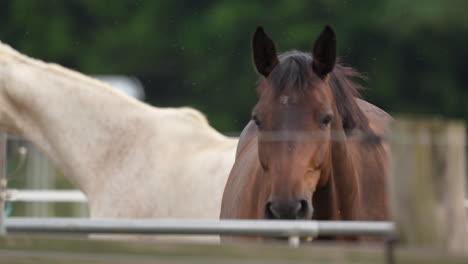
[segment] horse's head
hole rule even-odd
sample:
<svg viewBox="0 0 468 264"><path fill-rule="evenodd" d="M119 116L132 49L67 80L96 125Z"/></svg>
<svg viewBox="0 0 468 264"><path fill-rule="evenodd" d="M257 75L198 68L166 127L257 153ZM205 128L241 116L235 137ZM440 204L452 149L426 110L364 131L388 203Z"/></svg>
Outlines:
<svg viewBox="0 0 468 264"><path fill-rule="evenodd" d="M336 60L336 41L334 31L327 25L313 46L312 55L296 51L288 52L278 56L273 42L260 27L256 31L253 40L253 56L255 65L260 77L257 89L259 96L259 103L253 108L252 119L258 127L258 154L263 174L264 183L261 192L265 198L264 209L264 217L268 219L310 219L313 213L312 198L315 190L326 183L331 168L330 157L332 130L333 123L339 118L336 113L336 107L328 81Z"/></svg>

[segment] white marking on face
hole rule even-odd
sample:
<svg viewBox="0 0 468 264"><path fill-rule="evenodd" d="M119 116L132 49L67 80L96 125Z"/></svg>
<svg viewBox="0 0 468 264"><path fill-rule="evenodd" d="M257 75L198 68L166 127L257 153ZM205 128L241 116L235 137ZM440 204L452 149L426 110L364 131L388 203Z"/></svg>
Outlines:
<svg viewBox="0 0 468 264"><path fill-rule="evenodd" d="M286 105L288 105L289 101L289 97L284 95L281 95L280 98L280 103Z"/></svg>

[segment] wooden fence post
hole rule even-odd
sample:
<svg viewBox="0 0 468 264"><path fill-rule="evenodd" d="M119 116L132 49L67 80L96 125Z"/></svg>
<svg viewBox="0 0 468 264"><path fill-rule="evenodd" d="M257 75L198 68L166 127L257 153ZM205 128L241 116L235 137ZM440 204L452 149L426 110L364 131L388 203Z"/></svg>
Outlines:
<svg viewBox="0 0 468 264"><path fill-rule="evenodd" d="M401 242L409 246L427 246L444 250L450 253L467 253L466 226L464 203L464 182L466 168L465 159L465 129L464 122L424 119L398 119L393 122L391 140L392 150L390 170L389 189L392 217L395 222L398 237Z"/></svg>
<svg viewBox="0 0 468 264"><path fill-rule="evenodd" d="M56 176L54 167L47 157L41 152L30 142L27 142L27 148L29 153L25 171L26 175L25 180L25 188L35 190L47 190L56 188L55 184ZM25 215L32 217L47 217L55 214L55 203L29 203L31 202L25 204Z"/></svg>

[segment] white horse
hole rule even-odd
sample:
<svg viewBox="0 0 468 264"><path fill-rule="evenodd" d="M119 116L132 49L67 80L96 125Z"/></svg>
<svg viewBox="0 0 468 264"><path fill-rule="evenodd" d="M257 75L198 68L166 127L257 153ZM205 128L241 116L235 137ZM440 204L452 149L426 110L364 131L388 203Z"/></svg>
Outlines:
<svg viewBox="0 0 468 264"><path fill-rule="evenodd" d="M45 63L28 57L0 42L0 124L10 133L24 136L46 154L70 181L86 194L89 202L90 216L96 218L219 218L221 199L225 183L234 161L237 139L225 137L210 126L202 113L190 108L158 108L147 105L117 91L104 83L54 64Z"/></svg>

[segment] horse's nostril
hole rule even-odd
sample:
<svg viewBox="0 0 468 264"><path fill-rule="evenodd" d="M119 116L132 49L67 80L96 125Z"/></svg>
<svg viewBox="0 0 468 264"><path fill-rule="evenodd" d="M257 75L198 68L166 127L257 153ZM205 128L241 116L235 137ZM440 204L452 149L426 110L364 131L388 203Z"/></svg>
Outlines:
<svg viewBox="0 0 468 264"><path fill-rule="evenodd" d="M300 199L298 203L296 213L297 219L302 219L307 217L309 212L309 203L306 201L308 200Z"/></svg>
<svg viewBox="0 0 468 264"><path fill-rule="evenodd" d="M265 208L265 218L268 219L276 219L280 218L276 212L275 211L273 207L273 203L270 201L266 203Z"/></svg>

